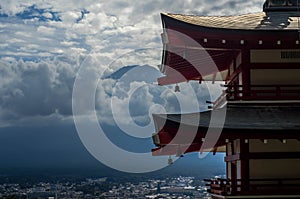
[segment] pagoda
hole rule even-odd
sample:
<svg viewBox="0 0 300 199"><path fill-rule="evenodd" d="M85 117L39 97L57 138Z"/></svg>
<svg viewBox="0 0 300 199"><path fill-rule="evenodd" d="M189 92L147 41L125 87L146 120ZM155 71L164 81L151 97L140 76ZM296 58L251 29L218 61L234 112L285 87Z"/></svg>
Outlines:
<svg viewBox="0 0 300 199"><path fill-rule="evenodd" d="M153 156L170 155L181 156L186 153L203 151L226 152L224 160L226 164L226 178L206 180L213 198L300 198L300 41L300 1L296 0L266 0L263 6L263 12L233 16L200 16L177 14L161 14L163 29L162 37L163 47L162 62L159 67L164 76L158 79L158 85L164 85L175 84L188 81L213 81L222 81L224 90L216 101L207 101L208 110L203 112L197 117L199 113L177 114L153 114L156 131L153 135L153 142L158 147L152 150ZM216 132L220 131L214 143L208 143L206 139L210 126L211 115L226 112L222 125L213 127ZM191 38L195 42L190 42L187 38ZM192 139L184 139L192 135ZM179 91L178 84L175 89Z"/></svg>

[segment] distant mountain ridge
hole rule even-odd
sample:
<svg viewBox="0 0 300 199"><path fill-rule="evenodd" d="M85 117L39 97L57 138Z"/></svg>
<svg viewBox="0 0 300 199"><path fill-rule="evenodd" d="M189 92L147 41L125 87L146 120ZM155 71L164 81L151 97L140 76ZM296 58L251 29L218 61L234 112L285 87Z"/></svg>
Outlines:
<svg viewBox="0 0 300 199"><path fill-rule="evenodd" d="M103 79L112 79L116 80L119 79L125 74L132 69L137 67L140 65L128 65L130 66L125 66L121 68L107 76L102 78Z"/></svg>

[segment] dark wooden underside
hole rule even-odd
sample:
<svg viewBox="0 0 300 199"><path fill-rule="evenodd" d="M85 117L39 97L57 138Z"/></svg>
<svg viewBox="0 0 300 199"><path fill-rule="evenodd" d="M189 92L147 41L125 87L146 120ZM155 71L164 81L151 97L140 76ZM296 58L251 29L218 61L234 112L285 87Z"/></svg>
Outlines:
<svg viewBox="0 0 300 199"><path fill-rule="evenodd" d="M217 147L225 145L225 143L231 140L238 139L296 139L300 140L300 105L296 104L283 105L251 104L241 104L239 105L229 105L221 109L214 110L216 115L217 114L226 108L226 115L223 129L212 129L212 133L217 132L213 130L219 130L222 132L215 146ZM171 154L177 150L177 146L184 146L185 152L199 151L207 134L208 128L210 124L212 111L201 112L203 113L153 115L157 133L153 135L154 144L160 148L153 150L156 151L160 150L163 151L162 155ZM190 136L194 134L194 138L187 141L186 137ZM200 114L200 120L197 120L196 114ZM178 128L182 129L178 135ZM168 148L161 150L165 145ZM187 123L182 123L183 119Z"/></svg>

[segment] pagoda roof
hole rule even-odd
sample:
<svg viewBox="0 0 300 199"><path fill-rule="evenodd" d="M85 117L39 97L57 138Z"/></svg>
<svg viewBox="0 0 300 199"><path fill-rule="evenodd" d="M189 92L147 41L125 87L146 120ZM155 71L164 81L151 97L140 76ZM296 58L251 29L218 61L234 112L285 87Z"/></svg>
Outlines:
<svg viewBox="0 0 300 199"><path fill-rule="evenodd" d="M154 114L153 117L157 133L152 136L153 141L157 148L153 149L152 152L154 156L167 155L173 155L178 153L178 149L180 149L181 153L186 153L198 151L204 146L203 150L211 151L212 145L215 151L223 151L222 146L226 145L226 140L241 139L296 139L300 140L300 104L256 104L246 103L229 104L225 107L219 109L206 111L198 113L178 114ZM210 125L214 128L218 128L222 131L217 142L214 145L211 140L203 140L206 136ZM219 112L222 116L226 110L226 114L223 128L213 123L215 122L219 123L221 121L211 121L213 111L217 116ZM215 119L219 120L223 118L217 117ZM211 133L219 133L213 130ZM208 145L202 145L207 141ZM210 148L204 148L208 146Z"/></svg>
<svg viewBox="0 0 300 199"><path fill-rule="evenodd" d="M191 143L201 143L201 139L205 137L209 128L221 129L222 133L220 137L221 140L242 138L247 139L286 139L290 138L296 139L300 139L300 104L247 104L242 104L229 104L225 107L213 110L206 111L198 113L176 114L154 114L153 117L157 134L153 134L154 143L158 146L168 145L172 141L172 145L181 144L187 144L184 139L173 141L172 140L178 132L179 126L181 126L181 136L189 135L195 131L197 131L194 139ZM220 119L225 116L224 125L220 124ZM213 113L215 118L211 118ZM226 111L226 117L224 114Z"/></svg>
<svg viewBox="0 0 300 199"><path fill-rule="evenodd" d="M253 130L257 129L274 130L286 130L291 129L300 131L300 105L284 105L249 104L230 104L223 108L196 113L178 114L154 114L154 118L162 118L174 122L189 125L197 125L200 127L208 127L211 121L212 123L211 118L212 112L217 115L219 111L221 115L225 108L226 115L223 129L249 129ZM194 121L199 119L200 115L200 121Z"/></svg>
<svg viewBox="0 0 300 199"><path fill-rule="evenodd" d="M214 28L232 29L247 30L285 30L283 29L292 30L298 30L299 28L298 21L298 17L299 13L295 12L273 12L269 13L261 12L256 13L231 16L206 16L188 15L180 14L162 13L162 17L166 16L179 21L198 26Z"/></svg>

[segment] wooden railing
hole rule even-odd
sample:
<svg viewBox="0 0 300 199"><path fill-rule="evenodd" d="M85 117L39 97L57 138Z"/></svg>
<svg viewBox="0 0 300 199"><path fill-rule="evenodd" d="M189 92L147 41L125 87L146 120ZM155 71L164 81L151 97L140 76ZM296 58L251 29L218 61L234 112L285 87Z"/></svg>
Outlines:
<svg viewBox="0 0 300 199"><path fill-rule="evenodd" d="M270 11L299 11L299 2L296 0L283 0L279 1L269 0L270 1L266 1L266 3L264 5L263 10L267 12Z"/></svg>
<svg viewBox="0 0 300 199"><path fill-rule="evenodd" d="M227 95L227 100L295 100L299 100L300 98L300 85L253 85L249 86L246 90L242 85L226 85L224 86L228 88L225 91Z"/></svg>
<svg viewBox="0 0 300 199"><path fill-rule="evenodd" d="M208 108L211 109L222 107L226 102L227 101L237 101L244 100L248 101L259 100L300 100L300 85L253 85L248 88L248 90L245 90L242 85L233 85L227 84L229 85L222 85L227 88L222 92L222 93L216 100L212 102L210 101L205 101L209 104Z"/></svg>
<svg viewBox="0 0 300 199"><path fill-rule="evenodd" d="M248 195L285 195L300 194L300 178L287 178L283 179L253 179L243 180L239 179L235 180L227 179L214 179L204 180L207 182L206 186L209 186L209 193L213 194L225 196Z"/></svg>

